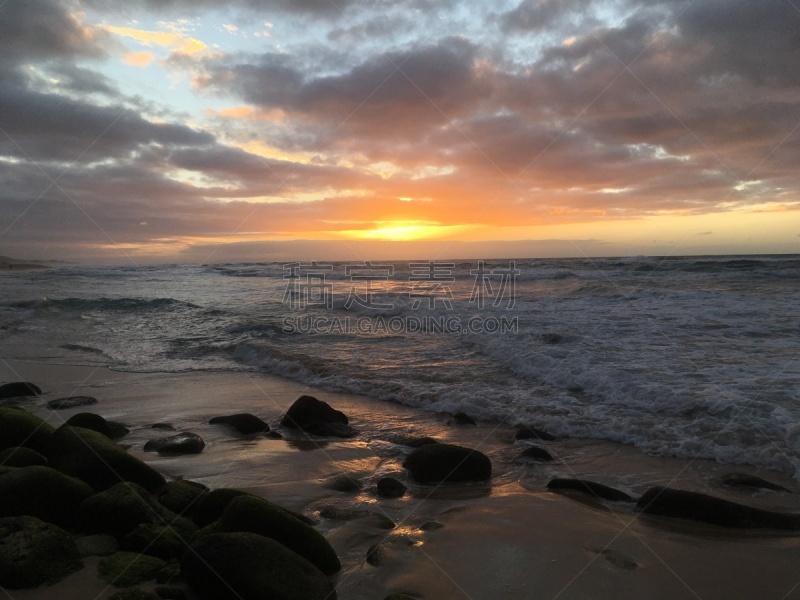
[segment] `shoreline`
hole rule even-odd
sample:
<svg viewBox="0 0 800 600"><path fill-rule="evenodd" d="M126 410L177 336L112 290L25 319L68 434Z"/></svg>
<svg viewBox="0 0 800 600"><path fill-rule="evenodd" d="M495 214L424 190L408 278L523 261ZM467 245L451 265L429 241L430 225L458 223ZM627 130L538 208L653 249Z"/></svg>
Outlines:
<svg viewBox="0 0 800 600"><path fill-rule="evenodd" d="M326 392L274 376L244 372L131 373L96 367L47 364L40 361L0 361L0 381L29 380L41 386L44 395L19 403L57 427L76 412L92 412L128 424L132 432L119 441L169 479L187 478L214 487L233 487L252 492L313 518L339 554L345 567L335 579L340 600L367 600L401 592L420 598L638 598L691 597L690 588L701 597L766 598L764 590L775 590L775 598L782 598L797 582L796 565L800 563L800 536L745 532L638 517L629 506L590 504L546 490L547 481L556 476L579 477L605 483L637 495L655 484L700 491L756 507L800 513L797 482L774 472L717 463L653 457L619 444L586 440L561 440L537 443L557 457L554 463L519 463L516 457L527 444L513 441L514 428L497 424L459 425L447 417L359 396ZM248 411L266 420L273 430L289 405L303 393L313 395L347 414L360 435L353 439L308 444L294 439L243 439L208 423L209 417ZM491 457L494 471L490 486L446 486L436 489L411 483L400 465L403 455L389 440L396 434L423 435L481 450ZM162 456L142 451L145 441L164 435L149 425L165 421L203 436L207 446L200 455ZM95 589L90 566L53 587L13 591L17 600L66 597L109 597L114 590ZM728 489L718 483L720 474L740 470L788 487L793 493L754 493ZM320 508L328 506L378 510L398 524L392 531L378 529L365 518L343 523L319 517ZM376 478L392 474L409 487L401 499L378 499L373 489ZM47 400L68 395L91 395L100 401L94 406L54 411L45 408ZM361 491L354 494L332 491L325 483L338 474L350 474L361 482ZM377 566L366 563L366 551L377 542L385 549L385 559ZM424 532L419 527L433 520L445 527Z"/></svg>

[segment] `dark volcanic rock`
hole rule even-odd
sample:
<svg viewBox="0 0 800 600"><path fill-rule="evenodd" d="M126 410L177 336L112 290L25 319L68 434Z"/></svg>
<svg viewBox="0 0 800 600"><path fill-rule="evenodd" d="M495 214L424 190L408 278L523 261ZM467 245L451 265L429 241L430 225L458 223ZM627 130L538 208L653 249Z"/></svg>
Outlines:
<svg viewBox="0 0 800 600"><path fill-rule="evenodd" d="M80 427L101 433L110 439L116 439L125 436L129 431L123 424L112 421L109 421L99 415L94 413L85 412L83 413L78 413L72 416L67 420L66 424L73 427Z"/></svg>
<svg viewBox="0 0 800 600"><path fill-rule="evenodd" d="M231 488L220 488L211 491L201 496L193 505L190 511L190 515L193 521L200 527L205 527L218 520L231 500L240 496L251 495L243 491Z"/></svg>
<svg viewBox="0 0 800 600"><path fill-rule="evenodd" d="M54 410L58 410L74 408L80 406L84 406L96 404L99 402L96 398L88 396L70 396L52 400L47 402L47 408Z"/></svg>
<svg viewBox="0 0 800 600"><path fill-rule="evenodd" d="M240 413L232 415L216 417L212 418L209 422L211 424L221 424L231 427L241 434L246 435L262 433L268 433L270 429L269 425L261 419L249 413Z"/></svg>
<svg viewBox="0 0 800 600"><path fill-rule="evenodd" d="M780 485L770 482L759 477L742 473L735 472L726 474L722 476L722 482L726 485L734 487L754 489L764 489L773 491L790 492L790 490Z"/></svg>
<svg viewBox="0 0 800 600"><path fill-rule="evenodd" d="M552 441L556 440L556 437L546 432L530 426L519 426L515 435L515 440L538 439L542 441Z"/></svg>
<svg viewBox="0 0 800 600"><path fill-rule="evenodd" d="M20 516L24 515L36 517L44 521L66 527L74 525L77 520L77 510L81 503L93 493L89 485L80 480L44 466L31 466L19 468L0 476L0 517Z"/></svg>
<svg viewBox="0 0 800 600"><path fill-rule="evenodd" d="M52 436L48 458L49 465L67 474L86 481L97 491L106 489L122 481L128 481L136 483L148 490L155 491L164 486L166 482L162 475L140 460L128 454L125 449L110 440L104 435L94 431L78 427L62 426Z"/></svg>
<svg viewBox="0 0 800 600"><path fill-rule="evenodd" d="M413 448L417 448L421 446L440 443L439 441L431 437L424 436L422 437L410 435L404 435L400 435L392 436L389 441L393 442L393 443Z"/></svg>
<svg viewBox="0 0 800 600"><path fill-rule="evenodd" d="M521 452L518 458L524 460L534 460L538 461L549 462L554 460L551 454L543 448L536 446L530 446Z"/></svg>
<svg viewBox="0 0 800 600"><path fill-rule="evenodd" d="M324 485L327 489L348 493L356 493L360 491L361 485L358 479L350 475L344 474L340 474L327 481Z"/></svg>
<svg viewBox="0 0 800 600"><path fill-rule="evenodd" d="M0 518L0 588L11 589L31 588L46 584L56 583L73 572L83 568L83 563L73 539L64 531L58 527L29 516Z"/></svg>
<svg viewBox="0 0 800 600"><path fill-rule="evenodd" d="M138 553L126 552L118 552L100 560L98 564L98 574L101 580L117 587L129 587L145 581L154 580L161 569L168 565L165 561L159 558Z"/></svg>
<svg viewBox="0 0 800 600"><path fill-rule="evenodd" d="M376 485L376 490L378 495L387 498L398 498L403 496L407 489L405 485L393 477L384 477L379 479Z"/></svg>
<svg viewBox="0 0 800 600"><path fill-rule="evenodd" d="M187 480L180 480L167 483L158 493L157 500L162 506L175 513L181 515L191 515L192 511L197 504L201 496L209 492L207 486L199 483Z"/></svg>
<svg viewBox="0 0 800 600"><path fill-rule="evenodd" d="M144 445L144 451L149 452L157 452L163 454L197 454L201 453L205 446L204 440L197 434L190 432L182 432L178 434L162 438L150 440Z"/></svg>
<svg viewBox="0 0 800 600"><path fill-rule="evenodd" d="M662 487L655 487L650 489L641 497L636 506L637 510L645 514L687 519L720 526L740 528L765 528L791 530L800 530L800 515L779 513L754 508L704 494Z"/></svg>
<svg viewBox="0 0 800 600"><path fill-rule="evenodd" d="M185 537L195 532L197 528L192 522L173 513L154 500L143 487L130 483L121 483L88 498L80 506L79 513L86 533L110 533L119 539L123 538L141 524L160 526L168 525Z"/></svg>
<svg viewBox="0 0 800 600"><path fill-rule="evenodd" d="M15 408L0 408L0 450L8 448L21 446L29 448L46 455L54 429L40 418L23 410Z"/></svg>
<svg viewBox="0 0 800 600"><path fill-rule="evenodd" d="M591 496L612 501L626 501L631 502L636 500L626 493L606 485L587 480L567 478L555 478L547 484L548 489L555 491L559 491L568 490L581 492Z"/></svg>
<svg viewBox="0 0 800 600"><path fill-rule="evenodd" d="M290 428L300 429L313 435L337 437L352 437L357 435L357 431L348 425L348 417L340 411L333 409L330 405L311 396L304 395L294 402L281 421L281 425Z"/></svg>
<svg viewBox="0 0 800 600"><path fill-rule="evenodd" d="M312 527L296 517L295 513L259 497L244 494L231 500L217 523L218 532L246 532L255 533L275 540L306 559L327 575L338 572L342 567L337 555L326 539Z"/></svg>
<svg viewBox="0 0 800 600"><path fill-rule="evenodd" d="M181 574L192 590L203 600L324 600L335 600L336 594L329 580L311 563L274 540L253 533L240 532L215 534L202 538L193 545L192 551L186 552L181 560Z"/></svg>
<svg viewBox="0 0 800 600"><path fill-rule="evenodd" d="M46 466L47 462L46 457L32 449L19 446L10 448L0 451L0 465L8 467Z"/></svg>
<svg viewBox="0 0 800 600"><path fill-rule="evenodd" d="M407 456L403 464L404 468L408 469L415 480L421 483L434 483L447 482L488 481L491 477L491 462L486 455L478 451L450 444L432 444L418 447Z"/></svg>
<svg viewBox="0 0 800 600"><path fill-rule="evenodd" d="M0 385L0 399L20 397L36 396L41 395L42 392L40 388L34 384L29 382L14 382Z"/></svg>
<svg viewBox="0 0 800 600"><path fill-rule="evenodd" d="M189 547L190 536L185 537L169 526L158 526L150 524L142 523L124 537L121 542L121 548L126 551L144 553L167 560L179 558Z"/></svg>
<svg viewBox="0 0 800 600"><path fill-rule="evenodd" d="M151 428L156 429L167 431L176 431L176 429L172 424L168 423L156 423L152 425L151 424Z"/></svg>
<svg viewBox="0 0 800 600"><path fill-rule="evenodd" d="M462 425L478 425L474 418L467 414L463 412L458 412L453 414L453 418L456 423Z"/></svg>

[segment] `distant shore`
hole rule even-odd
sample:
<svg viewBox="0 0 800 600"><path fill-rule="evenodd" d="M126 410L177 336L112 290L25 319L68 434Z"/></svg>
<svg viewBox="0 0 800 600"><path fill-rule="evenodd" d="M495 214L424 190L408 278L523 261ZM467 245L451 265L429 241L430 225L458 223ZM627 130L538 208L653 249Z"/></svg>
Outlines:
<svg viewBox="0 0 800 600"><path fill-rule="evenodd" d="M15 259L5 256L0 256L0 270L20 270L43 269L51 268L49 266L41 263L28 261L19 259Z"/></svg>

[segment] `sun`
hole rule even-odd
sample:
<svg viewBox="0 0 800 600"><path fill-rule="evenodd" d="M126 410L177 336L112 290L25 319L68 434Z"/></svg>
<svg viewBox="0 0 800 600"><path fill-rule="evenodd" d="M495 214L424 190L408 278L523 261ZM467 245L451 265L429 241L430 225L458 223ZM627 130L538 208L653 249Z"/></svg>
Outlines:
<svg viewBox="0 0 800 600"><path fill-rule="evenodd" d="M414 221L380 221L374 223L372 229L340 230L338 234L351 239L392 241L408 241L443 237L451 233L463 231L465 226L457 225L442 225L436 222Z"/></svg>

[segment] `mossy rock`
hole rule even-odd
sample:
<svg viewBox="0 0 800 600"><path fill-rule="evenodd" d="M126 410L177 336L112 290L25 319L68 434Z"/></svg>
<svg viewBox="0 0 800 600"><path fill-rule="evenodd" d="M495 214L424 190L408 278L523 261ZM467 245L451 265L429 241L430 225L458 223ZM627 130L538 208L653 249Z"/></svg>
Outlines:
<svg viewBox="0 0 800 600"><path fill-rule="evenodd" d="M47 455L50 466L90 484L95 491L102 491L122 481L127 481L135 483L150 491L158 490L167 483L162 475L140 460L130 455L120 446L101 433L78 427L62 426L52 436L49 453Z"/></svg>
<svg viewBox="0 0 800 600"><path fill-rule="evenodd" d="M118 552L100 560L98 564L98 574L101 580L116 587L130 587L146 581L154 580L161 569L166 566L167 562L159 558L138 553L126 552Z"/></svg>
<svg viewBox="0 0 800 600"><path fill-rule="evenodd" d="M11 589L31 588L55 583L84 566L74 541L67 533L58 527L33 517L32 516L0 518L0 588Z"/></svg>
<svg viewBox="0 0 800 600"><path fill-rule="evenodd" d="M80 517L86 531L90 533L110 533L120 540L142 523L158 526L170 526L185 537L193 534L196 530L194 523L173 513L158 503L142 487L132 483L121 483L88 498L80 505Z"/></svg>
<svg viewBox="0 0 800 600"><path fill-rule="evenodd" d="M361 484L357 478L351 475L345 474L339 474L326 481L324 485L325 488L346 493L358 493L361 489Z"/></svg>
<svg viewBox="0 0 800 600"><path fill-rule="evenodd" d="M0 476L0 517L19 516L26 515L36 517L44 521L66 527L74 525L77 521L78 509L82 502L92 495L92 489L84 482L45 466L31 466L15 469L10 472Z"/></svg>
<svg viewBox="0 0 800 600"><path fill-rule="evenodd" d="M67 420L66 424L73 427L79 427L92 430L102 434L111 439L117 439L125 435L130 432L123 424L107 420L103 417L97 414L88 412L78 413L72 416Z"/></svg>
<svg viewBox="0 0 800 600"><path fill-rule="evenodd" d="M180 557L188 548L192 536L183 536L170 526L158 526L146 523L142 523L124 537L121 543L122 550L134 552L145 552L150 555L168 560Z"/></svg>
<svg viewBox="0 0 800 600"><path fill-rule="evenodd" d="M37 385L29 382L13 382L0 385L0 399L35 396L41 395L42 391Z"/></svg>
<svg viewBox="0 0 800 600"><path fill-rule="evenodd" d="M169 510L180 515L190 515L192 511L198 502L199 498L209 491L207 486L196 482L185 480L179 480L167 483L165 487L158 492L157 499L160 504Z"/></svg>
<svg viewBox="0 0 800 600"><path fill-rule="evenodd" d="M142 588L128 588L119 591L109 597L109 600L160 600L159 596L141 589Z"/></svg>
<svg viewBox="0 0 800 600"><path fill-rule="evenodd" d="M186 552L181 560L181 570L183 577L197 596L202 600L306 600L335 600L336 593L328 579L311 563L274 540L252 533L238 532L215 534L199 540L195 543L191 552Z"/></svg>
<svg viewBox="0 0 800 600"><path fill-rule="evenodd" d="M489 458L479 451L451 444L431 444L418 447L407 456L403 464L405 468L409 470L413 479L420 483L482 482L490 480L492 468Z"/></svg>
<svg viewBox="0 0 800 600"><path fill-rule="evenodd" d="M218 522L219 532L249 532L271 538L308 560L328 576L341 570L341 563L336 553L326 539L312 527L298 519L289 511L262 498L247 495L235 498L229 503Z"/></svg>
<svg viewBox="0 0 800 600"><path fill-rule="evenodd" d="M81 556L107 556L119 551L119 544L115 537L109 534L96 534L78 537L75 541Z"/></svg>
<svg viewBox="0 0 800 600"><path fill-rule="evenodd" d="M0 408L0 450L21 446L29 448L46 455L54 430L50 425L38 417L23 410L12 408Z"/></svg>
<svg viewBox="0 0 800 600"><path fill-rule="evenodd" d="M250 494L243 491L231 488L218 488L200 497L191 509L191 518L200 528L205 527L215 522L220 518L230 501L237 497Z"/></svg>
<svg viewBox="0 0 800 600"><path fill-rule="evenodd" d="M35 450L21 446L8 448L0 452L0 465L12 467L44 466L48 463L46 457Z"/></svg>

